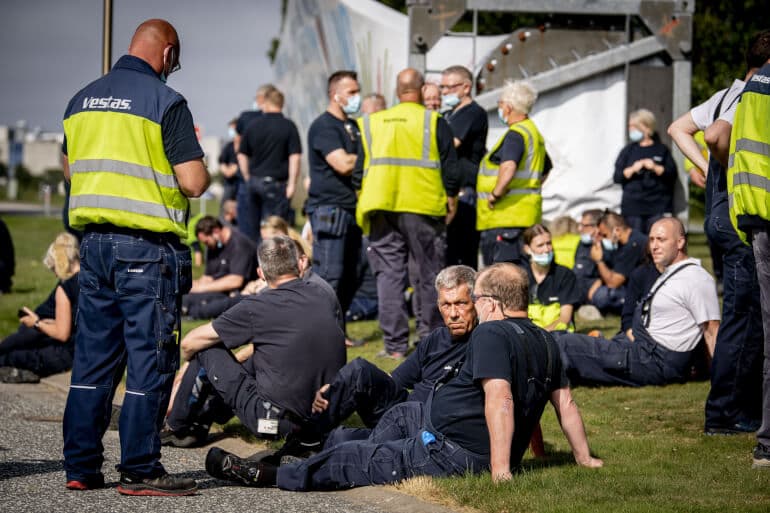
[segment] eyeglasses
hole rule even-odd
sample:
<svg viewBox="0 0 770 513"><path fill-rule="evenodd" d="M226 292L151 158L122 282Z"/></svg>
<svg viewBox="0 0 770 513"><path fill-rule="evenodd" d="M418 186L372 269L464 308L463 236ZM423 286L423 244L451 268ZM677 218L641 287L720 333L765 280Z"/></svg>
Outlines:
<svg viewBox="0 0 770 513"><path fill-rule="evenodd" d="M499 298L496 296L488 294L481 294L477 295L475 294L471 294L471 298L474 304L475 303L480 299L483 298L490 298L496 301L499 301Z"/></svg>
<svg viewBox="0 0 770 513"><path fill-rule="evenodd" d="M451 90L456 88L464 84L463 82L459 82L461 83L450 84L452 85L446 84L442 84L438 86L442 90Z"/></svg>

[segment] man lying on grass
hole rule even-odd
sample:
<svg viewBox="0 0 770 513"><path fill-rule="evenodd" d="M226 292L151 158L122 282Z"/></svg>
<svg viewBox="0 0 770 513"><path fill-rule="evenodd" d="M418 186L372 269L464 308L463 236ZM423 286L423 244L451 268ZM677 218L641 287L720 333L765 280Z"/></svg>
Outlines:
<svg viewBox="0 0 770 513"><path fill-rule="evenodd" d="M444 383L440 380L426 402L404 402L388 410L366 439L348 441L325 449L312 457L276 467L267 463L245 460L217 448L210 449L206 461L206 469L212 476L251 486L276 486L289 490L330 490L395 482L418 475L447 476L490 470L494 481L510 480L512 469L519 465L546 403L550 399L578 465L601 468L603 461L591 456L580 412L571 395L556 344L548 333L527 319L528 281L525 271L511 264L496 264L478 273L473 297L480 324L472 333L465 360L457 376Z"/></svg>

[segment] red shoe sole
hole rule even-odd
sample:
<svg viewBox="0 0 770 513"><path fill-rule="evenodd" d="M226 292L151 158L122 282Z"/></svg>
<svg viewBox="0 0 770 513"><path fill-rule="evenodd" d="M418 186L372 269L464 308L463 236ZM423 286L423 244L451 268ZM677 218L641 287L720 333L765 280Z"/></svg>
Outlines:
<svg viewBox="0 0 770 513"><path fill-rule="evenodd" d="M66 488L71 490L82 491L89 490L89 487L84 483L79 481L73 480L66 482Z"/></svg>
<svg viewBox="0 0 770 513"><path fill-rule="evenodd" d="M186 490L177 492L157 490L145 488L141 489L135 489L125 488L119 485L118 484L117 491L123 495L140 496L187 496L196 494L199 490L197 488L190 490Z"/></svg>

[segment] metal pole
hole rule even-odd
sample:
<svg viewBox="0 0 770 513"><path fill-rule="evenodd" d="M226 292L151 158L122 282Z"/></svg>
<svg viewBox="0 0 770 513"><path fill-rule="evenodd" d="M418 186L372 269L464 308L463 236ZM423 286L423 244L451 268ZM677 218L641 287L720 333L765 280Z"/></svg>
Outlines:
<svg viewBox="0 0 770 513"><path fill-rule="evenodd" d="M474 97L476 96L476 88L475 77L477 62L477 48L478 26L478 10L474 9L472 21L473 21L473 34L472 55L473 63L472 61L471 71L474 75L474 82L471 89L471 96Z"/></svg>
<svg viewBox="0 0 770 513"><path fill-rule="evenodd" d="M102 73L106 74L110 71L111 67L112 41L112 14L113 0L103 0L103 37L102 60Z"/></svg>

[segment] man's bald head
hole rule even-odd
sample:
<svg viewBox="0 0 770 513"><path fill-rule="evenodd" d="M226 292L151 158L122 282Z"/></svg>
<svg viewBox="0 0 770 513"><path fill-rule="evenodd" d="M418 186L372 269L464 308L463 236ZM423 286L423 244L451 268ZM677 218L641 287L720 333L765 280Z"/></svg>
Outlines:
<svg viewBox="0 0 770 513"><path fill-rule="evenodd" d="M158 73L163 72L167 75L174 71L179 64L181 47L176 29L166 20L158 19L150 19L139 25L133 36L128 50L129 54L145 60Z"/></svg>
<svg viewBox="0 0 770 513"><path fill-rule="evenodd" d="M411 68L406 68L399 73L397 77L397 88L396 92L398 97L401 102L411 102L422 103L422 95L421 90L424 83L424 79L421 73L415 69Z"/></svg>

